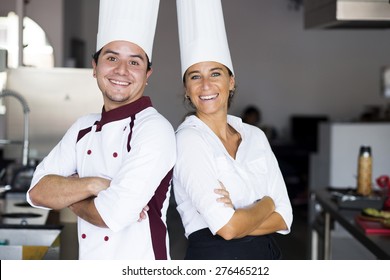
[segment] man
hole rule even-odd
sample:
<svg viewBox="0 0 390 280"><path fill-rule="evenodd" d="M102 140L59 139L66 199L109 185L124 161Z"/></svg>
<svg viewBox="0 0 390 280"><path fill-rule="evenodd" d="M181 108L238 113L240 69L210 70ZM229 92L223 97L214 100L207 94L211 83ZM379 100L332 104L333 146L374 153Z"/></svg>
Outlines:
<svg viewBox="0 0 390 280"><path fill-rule="evenodd" d="M79 259L169 259L169 244L166 226L166 213L169 202L169 195L172 172L176 157L174 132L170 123L153 108L149 97L143 96L148 79L152 73L150 61L158 10L159 0L100 0L99 27L97 43L97 51L92 62L93 74L102 93L104 104L102 114L91 114L80 118L71 127L60 142L40 164L35 171L27 198L31 205L50 209L60 209L69 207L78 217ZM139 223L140 215L143 220Z"/></svg>

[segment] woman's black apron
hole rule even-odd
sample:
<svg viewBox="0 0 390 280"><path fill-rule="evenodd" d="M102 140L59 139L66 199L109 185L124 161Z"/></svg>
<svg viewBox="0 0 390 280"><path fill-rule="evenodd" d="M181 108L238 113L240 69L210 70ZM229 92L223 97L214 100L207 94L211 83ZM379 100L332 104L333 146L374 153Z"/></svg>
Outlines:
<svg viewBox="0 0 390 280"><path fill-rule="evenodd" d="M277 260L281 259L281 251L271 235L253 236L247 236L243 238L230 240L226 240L217 235L213 235L209 229L205 228L190 234L188 240L188 246L185 258L187 260Z"/></svg>

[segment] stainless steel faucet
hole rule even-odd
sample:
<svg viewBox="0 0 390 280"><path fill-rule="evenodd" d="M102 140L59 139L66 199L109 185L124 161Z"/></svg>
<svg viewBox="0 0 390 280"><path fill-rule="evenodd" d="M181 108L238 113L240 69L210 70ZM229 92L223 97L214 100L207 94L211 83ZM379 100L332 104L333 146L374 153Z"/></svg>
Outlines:
<svg viewBox="0 0 390 280"><path fill-rule="evenodd" d="M0 95L0 98L11 96L17 99L21 104L23 108L24 118L24 133L23 142L22 161L22 165L27 167L28 163L29 151L29 114L30 110L26 101L24 97L21 95L11 90L3 89ZM8 140L0 140L0 143L6 144L13 143L15 142Z"/></svg>

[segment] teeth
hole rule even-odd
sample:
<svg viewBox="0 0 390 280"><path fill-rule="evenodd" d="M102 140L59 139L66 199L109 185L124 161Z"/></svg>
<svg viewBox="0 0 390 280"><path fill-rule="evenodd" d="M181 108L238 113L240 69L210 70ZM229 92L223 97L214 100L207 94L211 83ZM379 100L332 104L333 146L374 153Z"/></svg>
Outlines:
<svg viewBox="0 0 390 280"><path fill-rule="evenodd" d="M219 95L217 94L213 94L215 95L202 96L198 97L202 100L210 100L215 98Z"/></svg>
<svg viewBox="0 0 390 280"><path fill-rule="evenodd" d="M121 85L126 86L130 84L127 82L118 81L114 80L110 80L111 82L118 85Z"/></svg>

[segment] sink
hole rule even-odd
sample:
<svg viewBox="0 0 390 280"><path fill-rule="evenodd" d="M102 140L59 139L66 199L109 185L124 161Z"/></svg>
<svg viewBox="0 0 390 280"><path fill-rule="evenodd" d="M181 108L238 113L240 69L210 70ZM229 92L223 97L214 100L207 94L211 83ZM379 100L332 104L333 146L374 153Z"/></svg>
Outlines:
<svg viewBox="0 0 390 280"><path fill-rule="evenodd" d="M29 225L25 226L21 225L12 225L2 224L0 227L0 259L5 260L49 259L59 259L60 241L60 234L62 229L62 225Z"/></svg>
<svg viewBox="0 0 390 280"><path fill-rule="evenodd" d="M7 213L1 214L1 218L2 218L1 222L5 224L18 224L25 225L29 224L28 219L39 218L43 216L40 214L28 212L17 212L15 213Z"/></svg>
<svg viewBox="0 0 390 280"><path fill-rule="evenodd" d="M35 208L28 204L26 200L26 196L25 192L8 192L4 200L4 205L0 216L2 225L3 224L27 225L42 225L46 224L48 216L50 211L45 209Z"/></svg>

